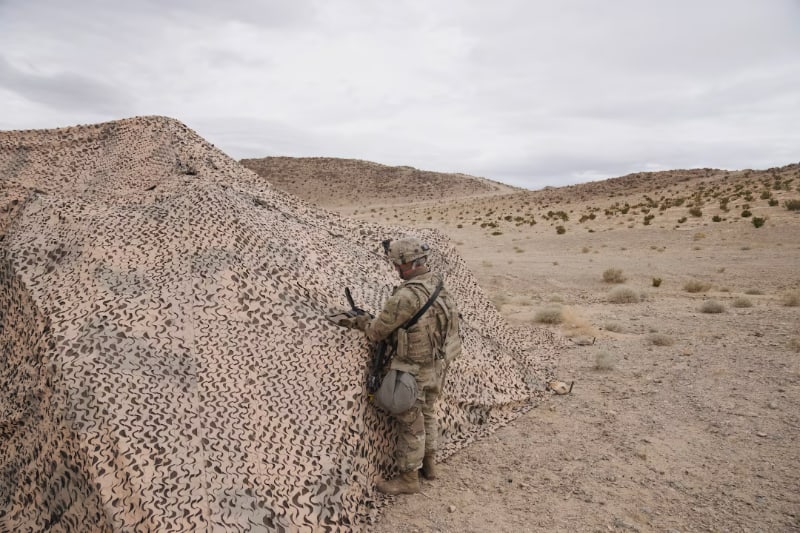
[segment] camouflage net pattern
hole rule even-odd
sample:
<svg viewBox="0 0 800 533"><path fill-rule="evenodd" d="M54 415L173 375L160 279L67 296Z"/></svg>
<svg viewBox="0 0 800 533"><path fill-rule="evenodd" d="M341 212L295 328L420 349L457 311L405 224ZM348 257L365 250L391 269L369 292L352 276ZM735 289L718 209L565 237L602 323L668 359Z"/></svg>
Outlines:
<svg viewBox="0 0 800 533"><path fill-rule="evenodd" d="M386 500L374 492L376 478L393 474L394 422L370 404L364 389L370 347L360 332L338 328L322 318L329 310L348 307L342 290L349 285L359 305L376 313L398 279L381 252L380 240L414 234L432 245L431 267L443 273L463 315L464 354L452 367L438 406L441 421L440 460L534 406L559 344L546 330L512 330L498 314L448 240L438 232L385 227L344 218L309 205L273 187L172 118L148 117L54 130L0 132L0 531L333 531L366 528Z"/></svg>

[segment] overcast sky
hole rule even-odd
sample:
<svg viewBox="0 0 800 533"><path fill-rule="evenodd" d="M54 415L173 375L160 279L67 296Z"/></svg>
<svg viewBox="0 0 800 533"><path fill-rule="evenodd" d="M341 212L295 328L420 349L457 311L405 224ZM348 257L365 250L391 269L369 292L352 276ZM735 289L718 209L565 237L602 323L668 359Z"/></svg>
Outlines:
<svg viewBox="0 0 800 533"><path fill-rule="evenodd" d="M639 171L697 167L764 168L800 161L800 0L491 0L288 0L284 1L206 0L0 0L0 130L46 128L105 121L139 115L166 115L181 120L235 159L273 155L350 157L429 170L463 172L532 188L588 181Z"/></svg>

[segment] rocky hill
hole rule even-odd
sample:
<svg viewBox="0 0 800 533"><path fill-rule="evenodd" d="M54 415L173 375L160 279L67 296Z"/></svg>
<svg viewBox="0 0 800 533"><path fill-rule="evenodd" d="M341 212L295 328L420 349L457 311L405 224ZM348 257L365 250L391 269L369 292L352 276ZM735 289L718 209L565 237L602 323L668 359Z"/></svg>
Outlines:
<svg viewBox="0 0 800 533"><path fill-rule="evenodd" d="M369 205L390 205L439 200L491 195L513 192L516 188L482 178L456 173L442 173L419 170L408 166L389 166L361 160L315 157L311 158L267 157L259 159L242 159L241 163L258 174L277 187L323 207L334 208L356 204Z"/></svg>

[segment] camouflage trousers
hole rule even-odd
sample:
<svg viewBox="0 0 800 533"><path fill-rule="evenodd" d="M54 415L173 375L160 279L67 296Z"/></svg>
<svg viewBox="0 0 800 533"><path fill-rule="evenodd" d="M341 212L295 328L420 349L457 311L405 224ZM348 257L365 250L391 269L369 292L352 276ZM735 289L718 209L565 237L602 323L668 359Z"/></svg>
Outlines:
<svg viewBox="0 0 800 533"><path fill-rule="evenodd" d="M438 421L435 411L435 405L443 382L444 372L442 366L437 363L434 367L421 370L417 378L417 383L419 391L415 405L407 411L395 416L399 424L399 431L396 452L396 463L401 473L419 469L422 465L424 456L435 452L437 448L438 432Z"/></svg>

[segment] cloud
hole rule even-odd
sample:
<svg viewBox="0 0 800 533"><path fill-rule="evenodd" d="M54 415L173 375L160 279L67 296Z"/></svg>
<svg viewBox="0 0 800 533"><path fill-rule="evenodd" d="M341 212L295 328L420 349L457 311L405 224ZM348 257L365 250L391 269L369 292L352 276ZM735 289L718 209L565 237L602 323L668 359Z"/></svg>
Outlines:
<svg viewBox="0 0 800 533"><path fill-rule="evenodd" d="M14 67L4 57L0 56L0 87L25 98L56 110L85 110L94 113L112 113L122 111L128 98L122 90L93 77L72 72L39 73L26 71Z"/></svg>
<svg viewBox="0 0 800 533"><path fill-rule="evenodd" d="M82 123L145 114L169 115L185 122L236 158L281 154L354 157L433 170L458 171L538 186L663 166L773 166L798 160L800 113L800 25L800 2L788 0L755 3L743 0L597 2L586 0L566 0L556 3L498 0L490 6L476 2L404 0L389 3L348 0L282 2L157 0L123 3L88 0L76 3L0 1L0 86L20 104L6 106L0 123L22 128L69 120Z"/></svg>

